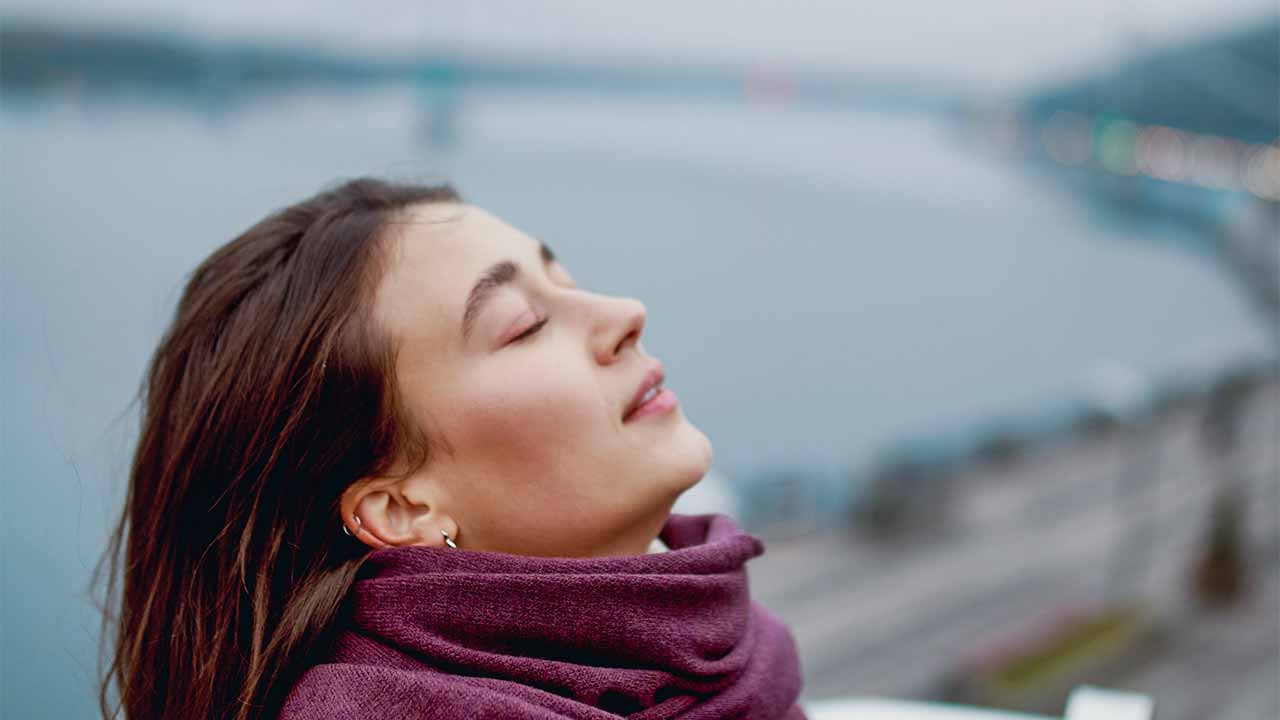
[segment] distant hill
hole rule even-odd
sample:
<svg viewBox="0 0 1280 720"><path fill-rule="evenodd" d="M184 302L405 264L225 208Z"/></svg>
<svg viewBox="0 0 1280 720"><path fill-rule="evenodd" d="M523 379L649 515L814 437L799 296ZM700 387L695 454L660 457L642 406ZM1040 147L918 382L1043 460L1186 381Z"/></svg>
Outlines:
<svg viewBox="0 0 1280 720"><path fill-rule="evenodd" d="M255 44L206 41L164 32L135 29L77 28L20 18L0 18L0 82L5 92L41 93L72 85L80 92L109 94L134 91L182 98L231 97L302 85L361 85L386 82L410 82L418 85L540 87L582 89L597 92L646 93L670 96L700 96L828 106L861 106L897 111L937 111L955 106L958 96L929 79L802 70L781 66L756 67L748 63L671 66L642 62L561 62L461 56L426 49L413 55L386 60L277 43Z"/></svg>
<svg viewBox="0 0 1280 720"><path fill-rule="evenodd" d="M0 26L0 81L5 91L37 92L71 84L86 92L111 93L134 90L181 96L234 95L316 82L349 84L391 79L406 72L405 68L296 48L202 43L164 33L102 28L78 29L7 18Z"/></svg>

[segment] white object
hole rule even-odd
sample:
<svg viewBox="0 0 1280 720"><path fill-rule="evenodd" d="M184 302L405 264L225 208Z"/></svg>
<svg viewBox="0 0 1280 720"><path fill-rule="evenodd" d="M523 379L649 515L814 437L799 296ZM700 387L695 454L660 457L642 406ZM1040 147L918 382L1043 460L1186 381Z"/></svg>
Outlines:
<svg viewBox="0 0 1280 720"><path fill-rule="evenodd" d="M1073 690L1068 700L1065 720L1151 720L1154 712L1153 702L1151 698L1144 695L1086 686L1082 686Z"/></svg>
<svg viewBox="0 0 1280 720"><path fill-rule="evenodd" d="M1056 720L1047 716L945 704L866 697L848 696L809 701L801 706L809 720ZM1064 720L1153 720L1154 702L1145 695L1080 685L1070 695Z"/></svg>
<svg viewBox="0 0 1280 720"><path fill-rule="evenodd" d="M811 701L801 706L809 720L1054 720L1045 716L931 703L892 700L875 698L843 697Z"/></svg>

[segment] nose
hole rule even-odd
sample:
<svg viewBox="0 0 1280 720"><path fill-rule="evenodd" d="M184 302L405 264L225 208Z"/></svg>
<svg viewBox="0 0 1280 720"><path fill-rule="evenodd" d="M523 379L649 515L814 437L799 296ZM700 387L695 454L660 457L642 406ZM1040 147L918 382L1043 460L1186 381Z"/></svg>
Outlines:
<svg viewBox="0 0 1280 720"><path fill-rule="evenodd" d="M627 348L638 345L640 337L647 319L647 309L641 301L631 298L607 296L597 296L597 312L595 326L592 338L593 351L597 362L603 365L613 364Z"/></svg>

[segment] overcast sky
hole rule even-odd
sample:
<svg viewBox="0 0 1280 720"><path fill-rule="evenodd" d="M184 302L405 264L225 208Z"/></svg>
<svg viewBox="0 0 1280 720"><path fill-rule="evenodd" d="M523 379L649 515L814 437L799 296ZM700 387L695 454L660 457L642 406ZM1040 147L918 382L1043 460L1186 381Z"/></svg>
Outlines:
<svg viewBox="0 0 1280 720"><path fill-rule="evenodd" d="M1126 56L1137 46L1170 42L1280 14L1280 0L968 0L964 2L775 0L767 3L738 0L653 0L630 2L567 0L289 0L274 3L256 0L3 0L6 13L150 26L219 37L283 38L351 49L396 52L440 48L486 56L575 59L778 62L873 74L885 72L923 78L972 90L1003 92L1079 74Z"/></svg>

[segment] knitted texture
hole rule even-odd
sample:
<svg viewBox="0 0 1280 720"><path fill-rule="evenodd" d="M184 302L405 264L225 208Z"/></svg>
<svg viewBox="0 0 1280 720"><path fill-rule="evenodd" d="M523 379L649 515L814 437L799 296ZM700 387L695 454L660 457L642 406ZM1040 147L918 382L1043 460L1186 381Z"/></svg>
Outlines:
<svg viewBox="0 0 1280 720"><path fill-rule="evenodd" d="M764 552L763 542L742 530L728 515L670 515L659 537L671 550L659 553L599 558L548 558L415 545L371 552L352 587L350 623L340 631L330 658L307 669L285 699L281 720L441 718L609 718L706 720L731 718L805 720L796 700L802 683L794 639L778 618L749 597L745 561Z"/></svg>

